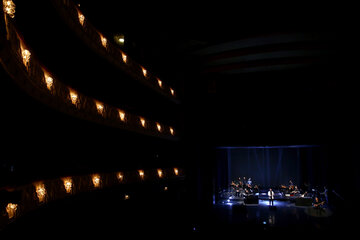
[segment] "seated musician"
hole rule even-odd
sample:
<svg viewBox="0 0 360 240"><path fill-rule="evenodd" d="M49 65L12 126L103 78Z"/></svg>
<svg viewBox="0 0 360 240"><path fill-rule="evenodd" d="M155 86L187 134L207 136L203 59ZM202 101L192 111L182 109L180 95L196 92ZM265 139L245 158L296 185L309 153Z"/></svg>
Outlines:
<svg viewBox="0 0 360 240"><path fill-rule="evenodd" d="M307 197L309 197L309 195L307 191L306 191L302 194L301 195L302 198Z"/></svg>
<svg viewBox="0 0 360 240"><path fill-rule="evenodd" d="M293 191L291 191L291 194L295 195L300 194L300 192L297 186L295 186Z"/></svg>
<svg viewBox="0 0 360 240"><path fill-rule="evenodd" d="M252 185L252 181L250 177L249 177L247 181L247 185L250 186Z"/></svg>
<svg viewBox="0 0 360 240"><path fill-rule="evenodd" d="M312 204L314 209L323 210L323 206L325 202L323 200L321 203L318 197L315 197L314 203Z"/></svg>

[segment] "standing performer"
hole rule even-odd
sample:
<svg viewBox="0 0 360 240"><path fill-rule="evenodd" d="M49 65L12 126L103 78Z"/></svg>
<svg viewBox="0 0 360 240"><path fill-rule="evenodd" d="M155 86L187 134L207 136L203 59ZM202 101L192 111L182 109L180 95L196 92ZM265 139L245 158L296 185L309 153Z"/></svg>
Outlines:
<svg viewBox="0 0 360 240"><path fill-rule="evenodd" d="M269 205L273 206L274 202L274 193L272 189L270 188L268 192L269 200Z"/></svg>

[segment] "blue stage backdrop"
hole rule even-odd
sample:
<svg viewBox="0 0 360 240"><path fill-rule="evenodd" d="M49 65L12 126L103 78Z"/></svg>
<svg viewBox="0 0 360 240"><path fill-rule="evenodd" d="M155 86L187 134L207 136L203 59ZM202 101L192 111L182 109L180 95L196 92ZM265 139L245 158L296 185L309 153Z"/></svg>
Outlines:
<svg viewBox="0 0 360 240"><path fill-rule="evenodd" d="M320 146L308 145L285 146L245 147L222 147L217 149L217 188L223 188L240 177L252 178L253 184L257 184L261 187L276 187L282 184L288 185L290 179L295 184L301 187L305 185L312 185L321 184L326 177L326 166L323 164L326 157Z"/></svg>

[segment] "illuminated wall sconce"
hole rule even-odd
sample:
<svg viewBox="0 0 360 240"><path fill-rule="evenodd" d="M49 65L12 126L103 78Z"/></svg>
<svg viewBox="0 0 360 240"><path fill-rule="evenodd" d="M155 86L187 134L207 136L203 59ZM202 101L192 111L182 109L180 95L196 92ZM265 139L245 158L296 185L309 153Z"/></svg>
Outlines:
<svg viewBox="0 0 360 240"><path fill-rule="evenodd" d="M161 131L161 125L158 123L156 123L157 129L160 133Z"/></svg>
<svg viewBox="0 0 360 240"><path fill-rule="evenodd" d="M116 43L122 46L123 46L125 42L125 38L123 34L118 34L114 36L114 39Z"/></svg>
<svg viewBox="0 0 360 240"><path fill-rule="evenodd" d="M103 115L104 111L104 106L101 102L95 101L97 110L100 115Z"/></svg>
<svg viewBox="0 0 360 240"><path fill-rule="evenodd" d="M179 172L178 168L174 168L174 173L177 177L179 173Z"/></svg>
<svg viewBox="0 0 360 240"><path fill-rule="evenodd" d="M157 79L159 87L162 88L162 81L159 79Z"/></svg>
<svg viewBox="0 0 360 240"><path fill-rule="evenodd" d="M126 194L125 193L124 199L127 200L131 197L130 196Z"/></svg>
<svg viewBox="0 0 360 240"><path fill-rule="evenodd" d="M15 9L16 7L12 0L3 0L3 11L7 14L12 18L16 17L15 16Z"/></svg>
<svg viewBox="0 0 360 240"><path fill-rule="evenodd" d="M78 100L78 95L75 90L70 89L69 91L70 99L72 103L72 104L76 105Z"/></svg>
<svg viewBox="0 0 360 240"><path fill-rule="evenodd" d="M127 55L125 53L121 52L123 62L126 63L127 63Z"/></svg>
<svg viewBox="0 0 360 240"><path fill-rule="evenodd" d="M65 177L67 178L62 178L62 179L66 193L71 193L72 191L72 185L73 187L72 178L70 177Z"/></svg>
<svg viewBox="0 0 360 240"><path fill-rule="evenodd" d="M169 129L170 130L170 134L173 135L174 135L174 130L171 126Z"/></svg>
<svg viewBox="0 0 360 240"><path fill-rule="evenodd" d="M125 116L126 116L124 111L120 110L118 110L119 114L120 120L124 122L125 120Z"/></svg>
<svg viewBox="0 0 360 240"><path fill-rule="evenodd" d="M161 169L157 169L157 171L159 178L162 178L163 174L162 170Z"/></svg>
<svg viewBox="0 0 360 240"><path fill-rule="evenodd" d="M120 173L117 173L117 178L121 183L124 179L124 176L122 172L118 172Z"/></svg>
<svg viewBox="0 0 360 240"><path fill-rule="evenodd" d="M78 16L79 22L83 27L84 25L85 17L78 9Z"/></svg>
<svg viewBox="0 0 360 240"><path fill-rule="evenodd" d="M166 185L164 188L164 191L167 191L168 189L168 187Z"/></svg>
<svg viewBox="0 0 360 240"><path fill-rule="evenodd" d="M92 175L92 182L94 187L96 188L100 187L101 179L100 181L100 176L99 174L96 174Z"/></svg>
<svg viewBox="0 0 360 240"><path fill-rule="evenodd" d="M170 92L172 96L175 96L175 91L171 88L170 87Z"/></svg>
<svg viewBox="0 0 360 240"><path fill-rule="evenodd" d="M146 122L144 118L140 117L140 122L143 128L144 127L145 127Z"/></svg>
<svg viewBox="0 0 360 240"><path fill-rule="evenodd" d="M29 50L25 49L25 47L21 44L20 44L22 59L23 63L26 68L30 67L29 66L31 54Z"/></svg>
<svg viewBox="0 0 360 240"><path fill-rule="evenodd" d="M143 75L145 76L143 77L147 77L147 70L143 67L141 67Z"/></svg>
<svg viewBox="0 0 360 240"><path fill-rule="evenodd" d="M53 84L53 79L48 73L44 71L44 77L46 85L48 89L49 90L51 91Z"/></svg>
<svg viewBox="0 0 360 240"><path fill-rule="evenodd" d="M107 49L107 40L103 35L99 34L101 42L101 43L105 49L106 47Z"/></svg>
<svg viewBox="0 0 360 240"><path fill-rule="evenodd" d="M139 170L138 173L139 173L139 177L142 179L144 179L144 171L143 170Z"/></svg>
<svg viewBox="0 0 360 240"><path fill-rule="evenodd" d="M40 203L44 202L46 199L46 193L47 195L46 189L44 183L40 182L34 184L36 193L37 195L37 197Z"/></svg>
<svg viewBox="0 0 360 240"><path fill-rule="evenodd" d="M15 217L16 216L16 212L18 207L18 204L10 203L8 203L6 207L6 211L8 215L8 218L11 219Z"/></svg>

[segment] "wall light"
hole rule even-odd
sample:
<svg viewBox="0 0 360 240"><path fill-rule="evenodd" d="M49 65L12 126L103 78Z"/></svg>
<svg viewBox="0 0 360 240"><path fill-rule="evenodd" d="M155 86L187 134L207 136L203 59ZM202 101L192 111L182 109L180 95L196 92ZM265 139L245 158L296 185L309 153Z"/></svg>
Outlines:
<svg viewBox="0 0 360 240"><path fill-rule="evenodd" d="M8 215L8 218L11 219L15 217L16 216L16 212L18 207L18 204L10 203L8 203L6 207L6 211Z"/></svg>
<svg viewBox="0 0 360 240"><path fill-rule="evenodd" d="M127 55L125 53L121 52L123 62L126 63L127 63Z"/></svg>
<svg viewBox="0 0 360 240"><path fill-rule="evenodd" d="M101 43L105 49L106 47L107 49L107 40L103 35L99 33L100 38L101 42Z"/></svg>
<svg viewBox="0 0 360 240"><path fill-rule="evenodd" d="M139 175L141 179L144 179L144 171L142 170L138 170Z"/></svg>
<svg viewBox="0 0 360 240"><path fill-rule="evenodd" d="M78 100L78 94L73 90L71 89L69 90L70 94L69 92L71 103L72 101L72 104L76 105Z"/></svg>
<svg viewBox="0 0 360 240"><path fill-rule="evenodd" d="M121 110L118 110L119 114L120 120L124 122L125 120L125 112Z"/></svg>
<svg viewBox="0 0 360 240"><path fill-rule="evenodd" d="M97 188L98 187L100 187L100 181L101 183L100 176L99 174L93 174L92 176L92 180L93 186Z"/></svg>
<svg viewBox="0 0 360 240"><path fill-rule="evenodd" d="M157 79L159 87L162 88L162 81L159 79Z"/></svg>
<svg viewBox="0 0 360 240"><path fill-rule="evenodd" d="M47 195L46 189L44 183L40 182L38 182L34 184L36 193L37 195L37 197L40 203L45 201L46 199L46 193Z"/></svg>
<svg viewBox="0 0 360 240"><path fill-rule="evenodd" d="M147 77L147 70L143 67L141 67L143 75L145 76L143 77Z"/></svg>
<svg viewBox="0 0 360 240"><path fill-rule="evenodd" d="M97 110L100 115L103 115L104 110L104 106L101 102L95 101Z"/></svg>
<svg viewBox="0 0 360 240"><path fill-rule="evenodd" d="M179 172L178 168L174 168L174 173L177 177L179 173Z"/></svg>
<svg viewBox="0 0 360 240"><path fill-rule="evenodd" d="M114 36L114 39L116 43L122 46L123 46L125 42L125 38L123 34L118 34Z"/></svg>
<svg viewBox="0 0 360 240"><path fill-rule="evenodd" d="M117 174L117 178L119 181L123 181L124 180L124 176L122 172L118 172Z"/></svg>
<svg viewBox="0 0 360 240"><path fill-rule="evenodd" d="M174 135L174 129L171 127L169 127L170 133L172 135Z"/></svg>
<svg viewBox="0 0 360 240"><path fill-rule="evenodd" d="M143 128L144 127L145 127L146 122L144 118L140 117L140 122Z"/></svg>
<svg viewBox="0 0 360 240"><path fill-rule="evenodd" d="M162 178L163 174L162 170L161 169L157 169L157 171L159 178Z"/></svg>
<svg viewBox="0 0 360 240"><path fill-rule="evenodd" d="M175 91L171 88L170 89L171 95L175 96L173 95L175 95Z"/></svg>
<svg viewBox="0 0 360 240"><path fill-rule="evenodd" d="M78 9L78 16L79 22L83 27L84 25L85 17Z"/></svg>
<svg viewBox="0 0 360 240"><path fill-rule="evenodd" d="M127 200L131 197L130 196L126 194L125 193L124 199Z"/></svg>
<svg viewBox="0 0 360 240"><path fill-rule="evenodd" d="M7 14L12 18L16 17L15 16L15 9L16 7L12 0L3 0L3 11Z"/></svg>
<svg viewBox="0 0 360 240"><path fill-rule="evenodd" d="M23 64L24 64L26 68L28 68L30 60L31 55L30 51L21 46L21 51Z"/></svg>
<svg viewBox="0 0 360 240"><path fill-rule="evenodd" d="M49 91L50 89L51 91L53 84L53 79L48 73L44 71L44 77L46 85Z"/></svg>
<svg viewBox="0 0 360 240"><path fill-rule="evenodd" d="M72 189L72 184L73 186L72 179L71 177L64 177L66 178L62 178L62 179L66 193L71 193Z"/></svg>
<svg viewBox="0 0 360 240"><path fill-rule="evenodd" d="M160 133L161 131L161 125L158 123L156 123L157 129Z"/></svg>

